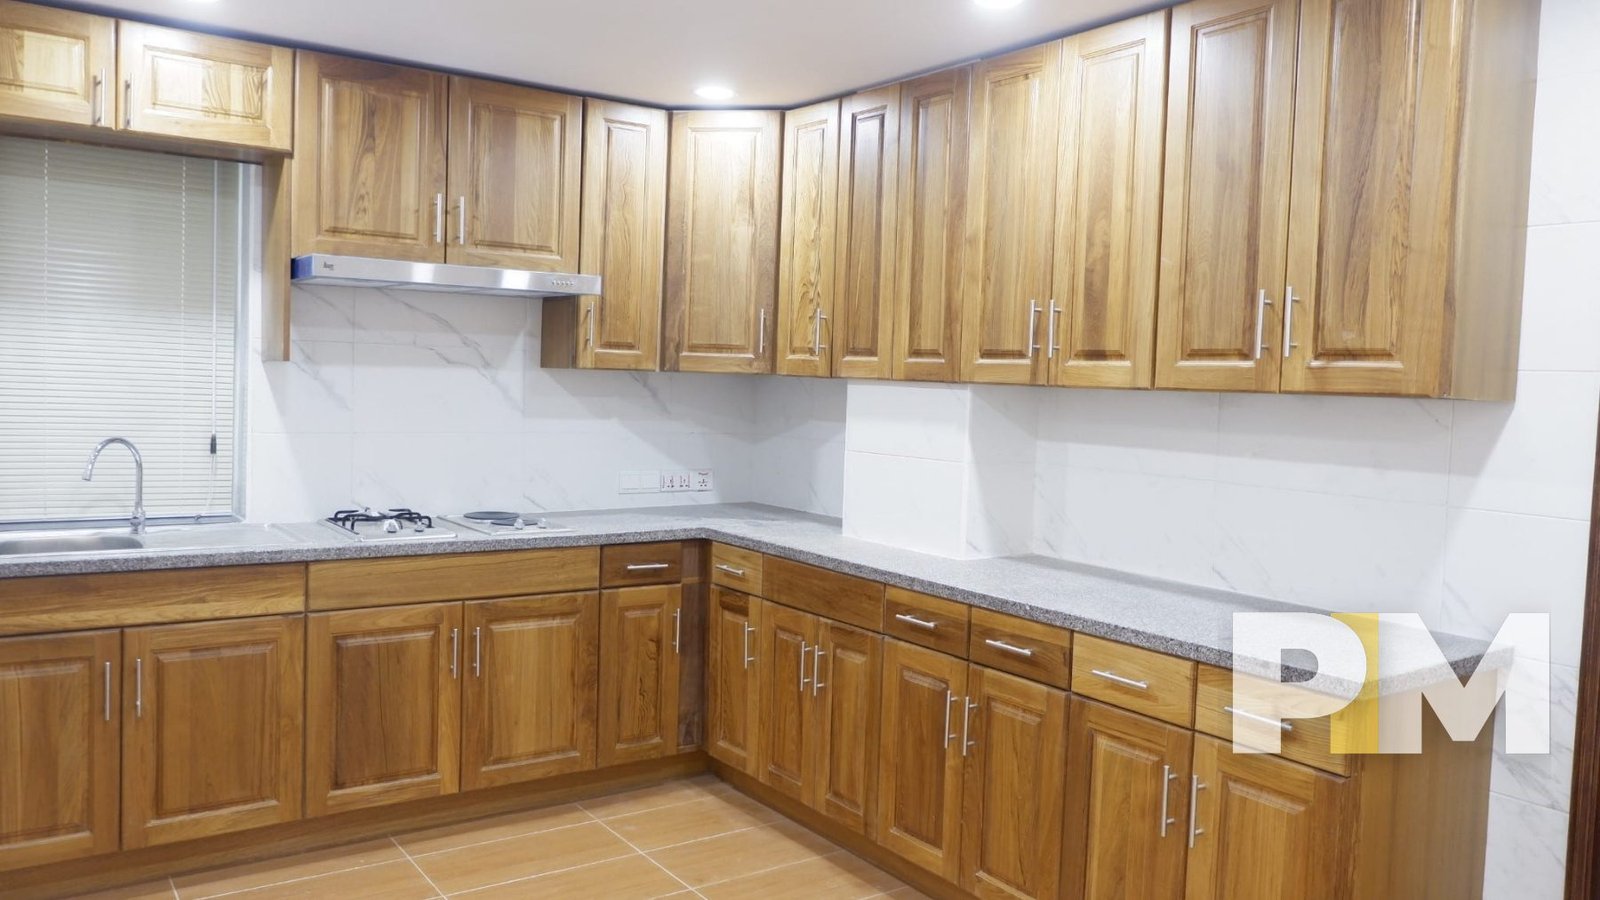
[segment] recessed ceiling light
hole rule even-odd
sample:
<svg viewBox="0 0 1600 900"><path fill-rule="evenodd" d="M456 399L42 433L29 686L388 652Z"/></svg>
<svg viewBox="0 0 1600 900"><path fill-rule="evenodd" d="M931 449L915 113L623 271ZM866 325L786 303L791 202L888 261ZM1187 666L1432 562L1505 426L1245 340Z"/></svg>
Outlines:
<svg viewBox="0 0 1600 900"><path fill-rule="evenodd" d="M1024 0L974 0L974 3L981 8L992 9L1007 9L1012 8L1021 4Z"/></svg>
<svg viewBox="0 0 1600 900"><path fill-rule="evenodd" d="M700 98L715 101L723 101L731 99L735 96L735 92L729 87L717 85L704 85L695 89L694 93Z"/></svg>

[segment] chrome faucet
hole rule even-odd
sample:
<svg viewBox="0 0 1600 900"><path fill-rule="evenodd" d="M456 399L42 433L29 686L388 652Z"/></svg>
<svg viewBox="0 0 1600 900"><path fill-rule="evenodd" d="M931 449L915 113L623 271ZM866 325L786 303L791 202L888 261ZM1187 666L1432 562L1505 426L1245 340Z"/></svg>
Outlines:
<svg viewBox="0 0 1600 900"><path fill-rule="evenodd" d="M91 481L98 458L103 450L110 445L119 444L126 447L132 455L135 467L135 488L134 505L130 518L131 531L135 534L144 534L146 529L146 516L143 504L143 466L141 453L132 442L122 437L112 437L101 441L92 451L85 465L82 475L83 481Z"/></svg>

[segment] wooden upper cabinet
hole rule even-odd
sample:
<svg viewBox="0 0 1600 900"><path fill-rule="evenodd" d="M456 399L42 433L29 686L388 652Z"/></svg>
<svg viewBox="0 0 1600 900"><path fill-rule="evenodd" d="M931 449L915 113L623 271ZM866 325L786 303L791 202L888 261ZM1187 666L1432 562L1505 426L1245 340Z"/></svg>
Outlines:
<svg viewBox="0 0 1600 900"><path fill-rule="evenodd" d="M89 126L113 127L115 100L110 94L115 73L116 22L110 18L8 0L0 0L0 117Z"/></svg>
<svg viewBox="0 0 1600 900"><path fill-rule="evenodd" d="M689 111L673 113L670 161L663 365L669 370L758 373L772 372L774 311L777 292L781 113L766 111Z"/></svg>
<svg viewBox="0 0 1600 900"><path fill-rule="evenodd" d="M855 378L889 378L892 374L892 348L896 262L900 86L893 85L848 96L841 103L839 139L839 180L833 321L829 330L834 376Z"/></svg>
<svg viewBox="0 0 1600 900"><path fill-rule="evenodd" d="M294 51L286 48L127 21L118 22L119 126L129 131L285 152L292 150L294 87Z"/></svg>
<svg viewBox="0 0 1600 900"><path fill-rule="evenodd" d="M1153 376L1167 50L1168 11L1163 10L1065 38L1053 280L1054 296L1050 304L1046 354L1052 362L1052 384L1091 387L1150 387Z"/></svg>
<svg viewBox="0 0 1600 900"><path fill-rule="evenodd" d="M583 100L579 97L496 82L453 76L449 82L448 203L449 207L446 260L451 263L574 273L579 265L579 225Z"/></svg>
<svg viewBox="0 0 1600 900"><path fill-rule="evenodd" d="M1185 900L1326 900L1349 896L1348 871L1353 841L1339 839L1340 823L1353 816L1354 791L1345 780L1273 756L1234 753L1227 742L1198 735L1194 753L1194 846L1189 852Z"/></svg>
<svg viewBox="0 0 1600 900"><path fill-rule="evenodd" d="M901 83L896 232L892 377L909 380L956 381L960 375L963 263L972 69L964 66Z"/></svg>
<svg viewBox="0 0 1600 900"><path fill-rule="evenodd" d="M1046 381L1045 353L1046 317L1051 294L1052 252L1059 130L1062 43L1055 41L978 63L974 66L962 294L962 381L985 383L1036 384Z"/></svg>
<svg viewBox="0 0 1600 900"><path fill-rule="evenodd" d="M465 624L462 636L463 710L462 788L468 790L593 769L596 763L599 647L599 595L587 592L467 603L465 609Z"/></svg>
<svg viewBox="0 0 1600 900"><path fill-rule="evenodd" d="M1076 900L1184 900L1192 735L1191 731L1075 696L1071 702L1070 742L1064 765L1068 771L1063 862L1063 896Z"/></svg>
<svg viewBox="0 0 1600 900"><path fill-rule="evenodd" d="M973 664L969 669L967 706L963 723L964 757L961 868L962 886L979 897L1053 899L1060 897L1063 802L1068 767L1066 760L1068 713L1066 692Z"/></svg>
<svg viewBox="0 0 1600 900"><path fill-rule="evenodd" d="M760 711L758 682L762 600L743 593L715 586L710 589L710 605L706 679L707 752L716 759L750 775L758 775L756 747Z"/></svg>
<svg viewBox="0 0 1600 900"><path fill-rule="evenodd" d="M119 848L120 711L121 657L120 632L104 631L0 640L0 766L0 845L0 872L114 851Z"/></svg>
<svg viewBox="0 0 1600 900"><path fill-rule="evenodd" d="M869 834L876 824L875 817L883 638L877 633L830 620L818 620L812 659L808 737L807 801L810 806L857 833Z"/></svg>
<svg viewBox="0 0 1600 900"><path fill-rule="evenodd" d="M164 844L296 820L302 814L305 633L305 619L300 615L130 629L125 632L122 676L126 701L123 706L122 848L129 849Z"/></svg>
<svg viewBox="0 0 1600 900"><path fill-rule="evenodd" d="M602 276L602 296L582 298L582 310L573 320L574 337L567 339L578 346L577 366L587 369L655 370L659 367L667 191L668 115L665 111L591 98L585 101L584 167L581 222L582 232L579 272ZM547 298L544 305L579 302ZM547 333L545 340L561 340L560 335Z"/></svg>
<svg viewBox="0 0 1600 900"><path fill-rule="evenodd" d="M1172 9L1155 382L1161 388L1273 391L1278 389L1282 296L1289 203L1289 183L1298 0L1195 0Z"/></svg>
<svg viewBox="0 0 1600 900"><path fill-rule="evenodd" d="M459 783L462 604L453 602L313 614L309 616L306 702L307 812L313 816L455 793Z"/></svg>
<svg viewBox="0 0 1600 900"><path fill-rule="evenodd" d="M776 369L779 374L819 376L832 375L831 356L827 344L835 311L835 251L839 173L839 101L832 100L784 113L783 150Z"/></svg>
<svg viewBox="0 0 1600 900"><path fill-rule="evenodd" d="M429 262L445 261L447 90L448 81L445 75L416 69L309 52L297 53L296 115L293 190L293 255L319 253L361 255Z"/></svg>
<svg viewBox="0 0 1600 900"><path fill-rule="evenodd" d="M598 764L602 766L665 756L677 753L682 610L682 585L671 584L605 590L601 595L601 654Z"/></svg>
<svg viewBox="0 0 1600 900"><path fill-rule="evenodd" d="M952 883L960 882L960 855L963 757L962 728L967 688L967 662L895 639L884 640L876 840L885 848Z"/></svg>

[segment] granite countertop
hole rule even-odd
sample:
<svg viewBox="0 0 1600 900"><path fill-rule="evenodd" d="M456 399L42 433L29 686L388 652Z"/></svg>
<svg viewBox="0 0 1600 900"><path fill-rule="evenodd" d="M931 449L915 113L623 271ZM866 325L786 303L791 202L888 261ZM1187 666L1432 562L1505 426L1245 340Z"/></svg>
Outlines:
<svg viewBox="0 0 1600 900"><path fill-rule="evenodd" d="M195 526L238 529L245 538L231 546L166 550L152 549L0 558L0 602L4 602L8 578L453 553L695 539L713 540L1209 664L1262 675L1270 669L1268 662L1233 653L1233 614L1277 612L1322 613L1308 607L1036 556L955 560L844 537L839 520L758 504L718 504L631 510L553 513L550 520L572 531L530 536L360 543L345 538L316 522L277 526ZM1469 674L1481 663L1507 665L1510 654L1486 655L1486 643L1453 635L1384 631L1378 690L1390 694ZM1294 665L1292 655L1282 665L1287 677L1335 693L1350 690L1351 682ZM1285 637L1301 636L1316 623L1306 620L1283 625Z"/></svg>

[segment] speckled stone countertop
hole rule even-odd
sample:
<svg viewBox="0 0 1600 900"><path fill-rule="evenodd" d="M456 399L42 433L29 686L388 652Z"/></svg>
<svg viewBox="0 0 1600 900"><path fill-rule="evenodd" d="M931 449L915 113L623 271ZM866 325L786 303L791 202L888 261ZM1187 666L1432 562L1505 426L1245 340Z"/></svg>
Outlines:
<svg viewBox="0 0 1600 900"><path fill-rule="evenodd" d="M546 535L359 543L314 522L277 526L198 526L193 530L239 528L246 542L200 549L152 549L0 558L0 602L4 602L8 578L522 549L678 540L710 539L1201 662L1260 674L1271 670L1265 661L1237 656L1233 650L1233 614L1263 612L1322 612L1307 607L1034 556L968 560L948 559L844 537L838 520L757 504L721 504L644 509L550 514L551 521L572 531ZM1451 635L1418 633L1392 640L1388 631L1382 644L1379 689L1385 693L1411 689L1473 672L1481 661L1500 666L1510 661L1507 654L1485 657L1486 643ZM1292 656L1282 665L1286 677L1337 693L1349 689L1347 682L1294 665ZM1304 622L1285 624L1288 634L1303 634Z"/></svg>

